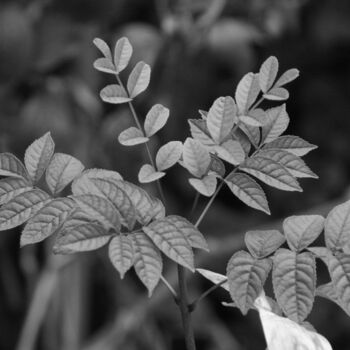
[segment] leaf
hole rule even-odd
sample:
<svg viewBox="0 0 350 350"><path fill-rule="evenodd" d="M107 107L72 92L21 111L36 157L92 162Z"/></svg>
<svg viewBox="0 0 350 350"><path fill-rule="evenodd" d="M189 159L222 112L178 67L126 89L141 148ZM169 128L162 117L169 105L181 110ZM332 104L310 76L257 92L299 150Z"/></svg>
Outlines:
<svg viewBox="0 0 350 350"><path fill-rule="evenodd" d="M50 163L46 171L46 181L49 188L52 194L56 194L60 192L71 182L77 177L81 174L84 169L83 164L77 159L67 154L59 153L55 153L52 158Z"/></svg>
<svg viewBox="0 0 350 350"><path fill-rule="evenodd" d="M283 73L280 78L279 78L275 84L275 87L280 87L296 79L299 75L299 70L294 68L292 69L290 69Z"/></svg>
<svg viewBox="0 0 350 350"><path fill-rule="evenodd" d="M138 62L130 74L127 83L127 87L129 94L129 95L132 99L141 93L146 90L149 84L150 80L151 69L149 65L141 61L142 62Z"/></svg>
<svg viewBox="0 0 350 350"><path fill-rule="evenodd" d="M207 175L201 179L193 178L189 179L190 184L194 187L196 191L197 191L204 196L211 197L214 193L216 189L217 185L217 180L215 176L213 175Z"/></svg>
<svg viewBox="0 0 350 350"><path fill-rule="evenodd" d="M105 41L99 38L95 38L93 41L93 42L95 45L101 52L105 57L111 61L112 61L112 56L111 51L109 47Z"/></svg>
<svg viewBox="0 0 350 350"><path fill-rule="evenodd" d="M170 215L166 217L166 220L176 226L179 231L185 236L191 246L191 247L201 249L207 251L209 251L209 249L206 241L204 237L198 229L198 228L191 223L186 219L182 217L174 215Z"/></svg>
<svg viewBox="0 0 350 350"><path fill-rule="evenodd" d="M74 227L68 231L58 236L53 247L54 254L68 254L76 252L89 251L98 249L108 243L112 235L105 230L102 226L92 223L86 223Z"/></svg>
<svg viewBox="0 0 350 350"><path fill-rule="evenodd" d="M150 195L152 203L151 215L152 219L161 219L165 217L165 208L163 204L160 199L157 198Z"/></svg>
<svg viewBox="0 0 350 350"><path fill-rule="evenodd" d="M101 90L100 95L101 99L105 102L115 104L119 104L126 103L132 101L132 98L130 98L124 88L116 84L111 84L113 85L108 85Z"/></svg>
<svg viewBox="0 0 350 350"><path fill-rule="evenodd" d="M267 200L265 194L263 190L258 183L253 180L252 178L245 174L239 173L232 173L226 178L225 182L232 192L236 196L247 205L255 209L260 210L270 215L270 212Z"/></svg>
<svg viewBox="0 0 350 350"><path fill-rule="evenodd" d="M7 178L0 180L0 205L4 204L8 202L18 195L24 192L26 192L32 189L33 189L32 185L26 180L22 178L13 178L9 177L11 178Z"/></svg>
<svg viewBox="0 0 350 350"><path fill-rule="evenodd" d="M194 272L194 258L191 246L185 236L180 229L165 217L166 218L154 221L147 226L143 226L143 231L164 254L177 263L185 267Z"/></svg>
<svg viewBox="0 0 350 350"><path fill-rule="evenodd" d="M61 227L64 222L71 214L75 209L75 202L68 198L58 198L51 201L34 215L27 223L22 233L20 243L21 247L29 244L33 244L42 241L53 234Z"/></svg>
<svg viewBox="0 0 350 350"><path fill-rule="evenodd" d="M190 130L192 138L198 141L204 146L210 149L214 147L215 143L212 139L207 128L205 120L197 119L189 119L188 121L190 126Z"/></svg>
<svg viewBox="0 0 350 350"><path fill-rule="evenodd" d="M234 101L232 97L227 96L225 97L221 97L215 100L213 104L208 113L206 121L207 127L210 134L212 138L216 143L220 144L230 133L233 127L236 117L236 106Z"/></svg>
<svg viewBox="0 0 350 350"><path fill-rule="evenodd" d="M6 176L20 178L27 179L29 180L30 178L28 173L21 161L11 153L0 153L0 176Z"/></svg>
<svg viewBox="0 0 350 350"><path fill-rule="evenodd" d="M239 168L243 171L254 176L270 186L283 190L288 191L302 191L302 190L297 181L284 167L276 162L266 158L256 156L253 158L248 158Z"/></svg>
<svg viewBox="0 0 350 350"><path fill-rule="evenodd" d="M142 232L136 232L129 237L133 240L134 254L134 264L135 272L142 282L147 288L150 296L152 295L154 289L157 285L161 276L162 270L162 259L159 250L155 246L153 242Z"/></svg>
<svg viewBox="0 0 350 350"><path fill-rule="evenodd" d="M125 146L132 146L148 142L149 138L145 137L142 131L136 127L129 127L129 128L125 130L119 134L118 139L119 143Z"/></svg>
<svg viewBox="0 0 350 350"><path fill-rule="evenodd" d="M348 201L335 207L330 211L326 219L325 224L325 242L327 247L332 250L339 250L343 249L346 244L350 241L350 201Z"/></svg>
<svg viewBox="0 0 350 350"><path fill-rule="evenodd" d="M287 316L292 320L298 323L301 323L308 316L312 309L314 299L316 284L316 268L314 256L311 253L307 252L299 254L293 251L285 249L279 249L275 254L273 262L273 285L276 298L279 305Z"/></svg>
<svg viewBox="0 0 350 350"><path fill-rule="evenodd" d="M26 150L24 158L24 162L27 170L33 183L37 183L40 179L48 166L53 155L55 146L54 142L49 131L47 133L38 139L33 142Z"/></svg>
<svg viewBox="0 0 350 350"><path fill-rule="evenodd" d="M88 194L88 191L91 186L95 189L91 194L95 194L98 196L104 197L110 201L117 209L120 216L120 220L122 225L126 226L130 231L134 227L136 220L136 211L132 202L130 198L124 190L116 183L112 180L105 179L91 178L89 183L89 187L85 193L79 193L82 194Z"/></svg>
<svg viewBox="0 0 350 350"><path fill-rule="evenodd" d="M121 279L123 279L126 272L132 267L134 259L134 250L132 240L127 236L121 234L116 236L110 241L109 246L109 256L110 260L115 268L116 268L120 275Z"/></svg>
<svg viewBox="0 0 350 350"><path fill-rule="evenodd" d="M198 141L190 138L187 138L184 144L183 151L183 161L186 168L191 174L197 177L201 177L207 173L211 160L208 150Z"/></svg>
<svg viewBox="0 0 350 350"><path fill-rule="evenodd" d="M333 350L327 339L321 335L313 331L308 330L305 326L299 324L287 318L279 316L272 312L271 307L267 301L263 293L255 300L255 305L258 309L264 332L268 349L271 350L295 350L299 349L316 350Z"/></svg>
<svg viewBox="0 0 350 350"><path fill-rule="evenodd" d="M305 163L302 159L295 155L291 153L284 150L278 149L263 149L257 153L257 155L266 158L271 159L284 166L294 177L301 178L319 178Z"/></svg>
<svg viewBox="0 0 350 350"><path fill-rule="evenodd" d="M203 120L206 120L207 119L208 111L203 110L199 109L198 111Z"/></svg>
<svg viewBox="0 0 350 350"><path fill-rule="evenodd" d="M249 251L254 257L259 259L264 258L276 251L285 241L285 237L277 230L257 230L251 231L246 232L245 237L245 242L247 247Z"/></svg>
<svg viewBox="0 0 350 350"><path fill-rule="evenodd" d="M317 148L317 146L310 143L297 136L285 135L280 137L264 145L263 149L279 149L284 150L301 157L305 155L311 151Z"/></svg>
<svg viewBox="0 0 350 350"><path fill-rule="evenodd" d="M258 127L262 126L262 123L257 119L252 116L248 115L243 115L239 117L239 120L245 124L249 126Z"/></svg>
<svg viewBox="0 0 350 350"><path fill-rule="evenodd" d="M254 306L254 302L255 300L261 292L264 284L272 266L271 259L267 259L257 260L248 253L244 251L239 251L233 255L229 261L227 267L227 275L229 286L230 296L244 315Z"/></svg>
<svg viewBox="0 0 350 350"><path fill-rule="evenodd" d="M157 133L158 131L164 127L169 117L169 109L160 104L155 104L150 110L147 114L145 119L144 126L145 133L147 137L150 137Z"/></svg>
<svg viewBox="0 0 350 350"><path fill-rule="evenodd" d="M115 171L103 169L93 168L92 169L88 169L84 170L81 176L85 176L89 178L90 179L95 179L114 180L123 180L122 176L117 172Z"/></svg>
<svg viewBox="0 0 350 350"><path fill-rule="evenodd" d="M278 72L279 64L277 58L273 56L271 56L262 64L259 73L259 84L261 89L263 93L266 93L272 86L276 78Z"/></svg>
<svg viewBox="0 0 350 350"><path fill-rule="evenodd" d="M283 225L284 232L287 239L288 244L291 249L298 252L306 248L313 242L316 240L323 230L324 226L324 218L319 215L299 215L289 217L284 220Z"/></svg>
<svg viewBox="0 0 350 350"><path fill-rule="evenodd" d="M139 173L138 174L138 179L140 183L148 183L153 182L165 176L165 172L160 172L156 171L152 165L148 164L144 164L140 169Z"/></svg>
<svg viewBox="0 0 350 350"><path fill-rule="evenodd" d="M34 189L29 191L22 193L15 197L9 202L3 205L0 209L0 231L7 230L11 229L24 223L38 212L47 202L50 198L48 194L38 189Z"/></svg>
<svg viewBox="0 0 350 350"><path fill-rule="evenodd" d="M171 141L159 148L159 149L156 156L156 164L158 171L163 171L171 167L177 163L181 157L182 155L183 150L183 146L182 142L178 141Z"/></svg>
<svg viewBox="0 0 350 350"><path fill-rule="evenodd" d="M102 197L94 195L86 194L72 197L83 211L90 215L92 219L93 219L99 222L107 229L113 229L119 232L121 227L121 222L120 215L116 209L111 203L110 201Z"/></svg>
<svg viewBox="0 0 350 350"><path fill-rule="evenodd" d="M229 291L228 280L227 282L227 277L223 275L209 270L196 268L198 269L195 270L202 275L204 277L210 281L215 285L220 284L221 287L227 291Z"/></svg>
<svg viewBox="0 0 350 350"><path fill-rule="evenodd" d="M278 87L272 88L269 92L264 94L263 97L268 100L276 101L280 101L287 100L289 97L289 92L284 88Z"/></svg>
<svg viewBox="0 0 350 350"><path fill-rule="evenodd" d="M259 82L259 78L257 74L251 73L247 73L240 81L237 86L235 94L235 99L238 107L239 115L246 115L248 110L252 105L255 101L260 91Z"/></svg>
<svg viewBox="0 0 350 350"><path fill-rule="evenodd" d="M287 129L289 122L289 117L286 111L285 103L283 105L270 109L266 111L267 122L262 128L262 138L261 143L268 143L274 140L278 137Z"/></svg>
<svg viewBox="0 0 350 350"><path fill-rule="evenodd" d="M240 123L239 126L239 127L242 131L248 138L253 145L257 148L260 142L261 136L259 127L255 127L248 125Z"/></svg>
<svg viewBox="0 0 350 350"><path fill-rule="evenodd" d="M216 176L222 177L223 178L225 176L226 170L224 163L215 155L214 154L210 154L211 158L211 162L209 168L209 174L213 174Z"/></svg>
<svg viewBox="0 0 350 350"><path fill-rule="evenodd" d="M95 69L102 72L111 74L115 74L117 73L114 65L110 60L110 59L103 57L104 58L99 58L94 61L93 65Z"/></svg>
<svg viewBox="0 0 350 350"><path fill-rule="evenodd" d="M127 67L128 64L133 52L133 49L129 41L126 37L121 37L117 42L115 46L114 55L114 64L117 75L118 74Z"/></svg>
<svg viewBox="0 0 350 350"><path fill-rule="evenodd" d="M217 153L218 157L230 163L230 164L237 165L243 162L245 158L245 152L241 145L238 141L230 139L221 144L221 145L216 147L215 150Z"/></svg>

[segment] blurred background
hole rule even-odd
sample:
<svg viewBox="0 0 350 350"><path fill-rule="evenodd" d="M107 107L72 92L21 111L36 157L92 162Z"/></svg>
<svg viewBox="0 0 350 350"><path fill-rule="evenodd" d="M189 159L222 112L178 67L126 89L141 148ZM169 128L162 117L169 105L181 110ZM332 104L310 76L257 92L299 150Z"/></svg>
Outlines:
<svg viewBox="0 0 350 350"><path fill-rule="evenodd" d="M244 206L230 193L223 191L202 225L202 231L210 241L211 254L197 255L197 266L224 273L229 256L242 247L244 230L263 227L279 228L283 217L302 212L326 214L336 204L346 200L350 178L350 2L345 0L34 0L1 0L0 5L0 152L9 151L22 158L25 149L32 140L51 130L58 151L70 153L82 160L86 167L100 167L117 170L128 180L135 181L144 156L142 147L124 148L116 142L118 134L133 123L127 107L102 104L99 97L99 89L114 80L93 69L93 62L99 54L92 43L93 38L100 37L112 45L120 36L127 36L135 49L130 68L141 58L152 66L151 86L135 100L138 113L142 118L153 104L161 103L171 109L169 125L152 144L155 150L164 140L183 140L190 134L186 119L199 117L198 109L207 110L215 98L221 95L233 95L239 79L248 71L257 71L261 63L270 55L278 56L281 71L295 67L301 70L301 77L289 86L291 97L286 105L292 122L287 134L296 134L320 147L305 159L312 169L320 176L320 180L302 180L303 193L282 192L265 187L270 203L272 218ZM131 272L122 281L107 259L105 249L77 256L72 260L51 254L51 241L19 250L19 229L0 234L0 349L97 350L183 350L182 331L178 310L162 284L158 287L152 299L147 299L146 291ZM195 328L199 350L262 350L266 348L257 314L252 311L244 318L238 310L222 306L220 302L230 300L225 292L218 290L201 304L194 314ZM347 349L350 343L349 318L337 306L325 300L317 298L310 320L317 330L328 338L336 350ZM172 170L165 181L170 213L185 214L190 210L194 195L183 171L179 167ZM195 296L211 285L198 276L192 276L190 281L191 297ZM174 265L169 263L164 274L175 284ZM327 281L328 276L320 265L321 282ZM127 71L122 73L122 79L127 78ZM199 209L205 204L200 200Z"/></svg>

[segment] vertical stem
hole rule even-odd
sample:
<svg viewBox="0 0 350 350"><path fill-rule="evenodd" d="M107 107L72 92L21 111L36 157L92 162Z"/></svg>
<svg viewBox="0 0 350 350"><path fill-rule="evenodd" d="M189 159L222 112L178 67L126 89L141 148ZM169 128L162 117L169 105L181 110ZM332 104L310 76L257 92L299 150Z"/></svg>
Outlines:
<svg viewBox="0 0 350 350"><path fill-rule="evenodd" d="M178 265L178 270L179 292L179 306L181 314L183 327L184 331L184 335L186 347L187 350L196 350L196 348L193 328L192 324L192 320L191 313L189 309L188 293L187 289L186 276L186 272L184 267Z"/></svg>

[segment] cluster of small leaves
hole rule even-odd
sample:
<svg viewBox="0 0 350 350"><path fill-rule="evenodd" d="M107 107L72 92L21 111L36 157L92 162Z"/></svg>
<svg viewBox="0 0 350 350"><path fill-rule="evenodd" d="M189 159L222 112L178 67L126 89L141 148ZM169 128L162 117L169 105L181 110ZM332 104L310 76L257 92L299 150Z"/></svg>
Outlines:
<svg viewBox="0 0 350 350"><path fill-rule="evenodd" d="M178 263L193 271L194 265L192 248L208 249L205 239L195 226L182 217L173 215L165 216L165 208L160 200L150 195L143 189L124 180L118 172L100 169L84 169L83 164L72 156L60 153L54 153L55 146L49 132L29 145L25 153L24 164L12 154L0 153L0 175L4 177L0 182L0 230L7 230L25 223L20 242L22 246L37 243L51 236L55 236L53 246L54 252L64 254L94 250L108 244L109 258L122 277L133 265L138 276L151 293L159 281L162 271L162 261L161 252ZM62 196L62 192L71 183L71 195ZM39 185L44 189L39 189Z"/></svg>
<svg viewBox="0 0 350 350"><path fill-rule="evenodd" d="M272 281L278 308L289 318L302 325L312 309L315 296L324 297L336 303L350 316L350 200L335 207L328 215L326 219L319 215L306 215L292 216L285 219L283 223L283 234L277 230L247 231L245 240L248 251L238 251L231 258L227 266L227 280L224 276L205 270L197 270L204 276L216 284L225 282L224 288L229 291L234 304L244 314L254 307L254 302L263 290L265 281L272 270ZM315 258L321 259L327 266L331 279L329 283L316 286L317 279ZM316 240L320 241L319 236L324 231L325 246L309 247Z"/></svg>

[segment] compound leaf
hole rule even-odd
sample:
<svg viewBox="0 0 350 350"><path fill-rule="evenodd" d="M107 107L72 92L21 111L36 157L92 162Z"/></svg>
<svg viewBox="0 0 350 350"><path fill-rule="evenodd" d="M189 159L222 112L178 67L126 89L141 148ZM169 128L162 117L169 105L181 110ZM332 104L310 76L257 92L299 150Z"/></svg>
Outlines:
<svg viewBox="0 0 350 350"><path fill-rule="evenodd" d="M71 182L77 177L81 174L84 169L83 164L79 160L74 157L67 154L59 153L55 153L52 158L50 163L46 171L46 181L49 188L52 194L56 194L60 192Z"/></svg>
<svg viewBox="0 0 350 350"><path fill-rule="evenodd" d="M116 73L118 74L127 67L127 66L132 55L133 50L132 46L129 41L126 37L121 37L117 42L115 46L114 55L114 64Z"/></svg>
<svg viewBox="0 0 350 350"><path fill-rule="evenodd" d="M149 65L144 62L140 61L142 62L138 62L130 74L127 83L127 87L129 94L129 95L132 99L141 93L145 90L146 90L149 84L150 80L151 69Z"/></svg>
<svg viewBox="0 0 350 350"><path fill-rule="evenodd" d="M158 171L163 171L171 167L177 163L181 157L182 155L183 150L183 146L182 142L178 141L171 141L159 148L159 149L156 156L156 164Z"/></svg>
<svg viewBox="0 0 350 350"><path fill-rule="evenodd" d="M13 178L9 177L11 178L7 178L0 180L0 205L4 204L8 202L18 195L24 192L26 192L32 189L33 188L31 184L26 180L22 178Z"/></svg>
<svg viewBox="0 0 350 350"><path fill-rule="evenodd" d="M28 221L21 235L20 244L22 246L37 243L45 239L53 234L61 227L64 222L71 214L75 209L75 205L74 201L68 198L56 198L50 202L40 210L32 217Z"/></svg>
<svg viewBox="0 0 350 350"><path fill-rule="evenodd" d="M113 104L119 104L126 103L132 100L128 95L124 88L116 84L111 84L113 85L108 85L101 90L100 95L101 99L105 102Z"/></svg>
<svg viewBox="0 0 350 350"><path fill-rule="evenodd" d="M264 192L260 185L249 176L245 174L239 173L231 173L225 180L225 182L232 192L236 196L247 205L255 209L260 210L270 215L270 212L267 200Z"/></svg>
<svg viewBox="0 0 350 350"><path fill-rule="evenodd" d="M221 287L227 291L229 291L228 280L227 282L227 277L223 275L209 270L197 268L196 271L199 273L204 277L210 281L215 285L220 284Z"/></svg>
<svg viewBox="0 0 350 350"><path fill-rule="evenodd" d="M191 178L190 177L189 182L194 189L204 196L211 197L214 193L216 189L217 185L217 179L215 175L207 175L202 178L202 179L195 178Z"/></svg>
<svg viewBox="0 0 350 350"><path fill-rule="evenodd" d="M215 150L219 158L220 158L228 162L233 165L237 165L243 162L245 158L245 152L239 141L238 141L230 139L221 144L221 145L216 147Z"/></svg>
<svg viewBox="0 0 350 350"><path fill-rule="evenodd" d="M116 236L110 241L109 246L108 252L110 260L115 268L116 268L120 275L121 279L123 279L126 272L132 267L134 260L134 250L132 240L127 236L121 234Z"/></svg>
<svg viewBox="0 0 350 350"><path fill-rule="evenodd" d="M316 285L316 273L315 258L311 253L307 252L299 254L293 251L285 249L279 249L275 254L273 261L273 285L276 298L279 305L287 316L292 320L300 324L310 313L313 305Z"/></svg>
<svg viewBox="0 0 350 350"><path fill-rule="evenodd" d="M156 170L152 165L148 164L144 164L140 169L138 175L138 179L140 183L148 183L153 182L161 178L166 175L166 173L157 171Z"/></svg>
<svg viewBox="0 0 350 350"><path fill-rule="evenodd" d="M239 251L231 257L227 266L227 275L229 286L230 296L244 315L249 311L249 309L254 307L254 302L263 289L263 286L271 269L271 259L268 258L260 260L255 259L248 253L244 251Z"/></svg>
<svg viewBox="0 0 350 350"><path fill-rule="evenodd" d="M235 94L235 99L237 104L238 110L240 115L247 115L248 110L255 101L260 91L258 74L255 74L250 72L245 75L240 81L237 86Z"/></svg>
<svg viewBox="0 0 350 350"><path fill-rule="evenodd" d="M196 140L191 138L187 138L184 144L183 151L183 161L184 165L189 172L193 175L197 177L201 177L207 173L211 160L210 155L208 151L200 142Z"/></svg>
<svg viewBox="0 0 350 350"><path fill-rule="evenodd" d="M285 241L285 237L277 230L257 230L251 231L246 232L245 237L245 242L247 247L249 251L254 257L259 259L264 258L276 251Z"/></svg>
<svg viewBox="0 0 350 350"><path fill-rule="evenodd" d="M154 244L151 239L146 236L143 232L136 232L129 237L133 240L134 256L134 268L137 275L148 290L150 297L152 294L154 289L157 285L161 276L162 270L162 259L159 251Z"/></svg>
<svg viewBox="0 0 350 350"><path fill-rule="evenodd" d="M265 61L261 66L259 73L259 84L261 89L263 93L266 93L272 86L276 78L278 72L279 64L277 58L273 56L272 56L265 60Z"/></svg>
<svg viewBox="0 0 350 350"><path fill-rule="evenodd" d="M268 143L274 140L278 137L287 129L289 122L289 117L286 111L285 103L283 105L276 107L270 109L266 111L267 122L263 125L262 130L262 138L261 143Z"/></svg>
<svg viewBox="0 0 350 350"><path fill-rule="evenodd" d="M26 150L24 158L24 162L27 170L33 182L33 183L37 183L40 179L48 166L52 157L54 153L55 145L50 133L48 132L38 139L33 142Z"/></svg>
<svg viewBox="0 0 350 350"><path fill-rule="evenodd" d="M6 176L26 179L30 180L29 174L28 173L26 169L22 163L17 157L10 153L0 153L0 176Z"/></svg>
<svg viewBox="0 0 350 350"><path fill-rule="evenodd" d="M296 179L281 165L273 160L257 156L252 157L254 158L248 158L245 162L241 164L239 168L243 171L254 176L270 186L283 190L288 191L302 191L302 190Z"/></svg>
<svg viewBox="0 0 350 350"><path fill-rule="evenodd" d="M308 247L321 233L323 231L325 219L319 215L299 215L289 217L284 220L283 225L284 232L287 239L288 244L291 249L298 252Z"/></svg>
<svg viewBox="0 0 350 350"><path fill-rule="evenodd" d="M145 133L147 137L151 137L152 136L165 126L166 123L169 117L169 109L160 104L156 104L151 108L147 114L145 119L144 126Z"/></svg>
<svg viewBox="0 0 350 350"><path fill-rule="evenodd" d="M129 127L129 128L123 131L119 134L118 139L119 143L125 146L132 146L148 142L149 138L144 136L143 132L139 129L136 127Z"/></svg>

